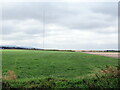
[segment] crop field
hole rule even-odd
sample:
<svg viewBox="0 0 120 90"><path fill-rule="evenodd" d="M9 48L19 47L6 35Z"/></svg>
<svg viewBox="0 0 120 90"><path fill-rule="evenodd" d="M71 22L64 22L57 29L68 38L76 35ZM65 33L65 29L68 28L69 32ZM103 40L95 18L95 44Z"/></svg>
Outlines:
<svg viewBox="0 0 120 90"><path fill-rule="evenodd" d="M113 80L111 81L112 78L111 77L109 81L107 77L107 79L109 82L114 82L109 84L105 82L100 82L100 80L93 82L96 77L95 77L97 72L100 77L100 73L102 74L100 71L106 69L108 66L110 70L111 70L116 69L114 68L118 67L118 59L114 58L89 54L77 52L72 52L54 51L50 51L30 50L2 50L2 65L3 71L2 69L3 79L3 88L7 88L5 87L12 88L17 88L15 87L24 88L49 88L73 88L92 87L99 87L105 85L107 86L105 87L114 87L118 84L114 84L117 82L117 78L113 78ZM92 85L88 84L88 85L85 83L83 85L84 80L82 79L88 80L88 81L88 83L92 83ZM108 86L110 85L114 85L115 86ZM81 84L76 82L81 82ZM93 80L89 80L87 79L91 79ZM95 84L98 83L97 85Z"/></svg>

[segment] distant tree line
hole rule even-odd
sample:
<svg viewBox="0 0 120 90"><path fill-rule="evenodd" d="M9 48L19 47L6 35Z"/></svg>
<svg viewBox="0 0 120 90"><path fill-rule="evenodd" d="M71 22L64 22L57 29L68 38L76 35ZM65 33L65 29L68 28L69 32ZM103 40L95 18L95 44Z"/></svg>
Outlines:
<svg viewBox="0 0 120 90"><path fill-rule="evenodd" d="M39 50L39 49L36 48L26 48L26 47L8 47L8 46L2 46L2 47L0 47L0 49L26 49L26 50ZM41 50L41 49L40 50Z"/></svg>
<svg viewBox="0 0 120 90"><path fill-rule="evenodd" d="M103 52L120 52L119 50L106 50Z"/></svg>
<svg viewBox="0 0 120 90"><path fill-rule="evenodd" d="M0 49L17 49L30 50L38 50L51 51L63 51L72 52L76 52L76 50L65 50L51 49L42 49L34 48L30 48L26 47L28 48L24 47L15 47L9 46L11 47L5 46L0 46ZM100 51L102 50L81 50L77 52L120 52L119 50L106 50Z"/></svg>

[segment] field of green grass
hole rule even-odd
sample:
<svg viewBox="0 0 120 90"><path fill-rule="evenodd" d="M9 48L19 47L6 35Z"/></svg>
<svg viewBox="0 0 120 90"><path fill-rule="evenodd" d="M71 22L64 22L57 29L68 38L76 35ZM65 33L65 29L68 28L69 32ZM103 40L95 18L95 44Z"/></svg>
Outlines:
<svg viewBox="0 0 120 90"><path fill-rule="evenodd" d="M3 70L2 72L4 77L8 71L13 71L16 77L15 80L6 80L2 82L4 82L3 87L26 87L47 87L58 87L62 88L67 87L67 88L76 87L85 87L85 85L81 86L82 84L75 83L82 80L82 78L86 78L87 77L88 79L92 77L89 75L92 75L96 73L99 73L100 70L110 66L114 68L118 66L118 59L102 56L93 55L77 52L71 52L53 51L49 51L31 50L2 50L2 66ZM34 85L31 86L30 82L27 86L24 85L28 81L29 83L31 79L32 80L34 84ZM74 83L73 86L69 86L72 84L64 84L66 80L68 80L67 83ZM45 82L43 86L42 84L38 82L41 82L41 79L45 79L43 81ZM48 84L47 82L52 78L54 78L54 80L50 82ZM53 86L53 82L54 81L54 84L55 82L57 86ZM46 80L46 76L48 81L44 81ZM7 81L7 86L5 86L6 84ZM55 79L56 77L57 79L57 80ZM115 81L115 80L116 79L112 80ZM18 82L19 84L19 85L17 84ZM63 84L58 84L61 83ZM77 85L79 86L74 86ZM99 80L97 81L99 82ZM82 82L84 82L83 80ZM43 82L41 83L43 84ZM50 83L52 82L52 84ZM115 83L114 81L113 83ZM97 84L99 85L101 84ZM106 85L105 83L104 85ZM72 80L74 81L71 81ZM46 85L48 86L45 86Z"/></svg>

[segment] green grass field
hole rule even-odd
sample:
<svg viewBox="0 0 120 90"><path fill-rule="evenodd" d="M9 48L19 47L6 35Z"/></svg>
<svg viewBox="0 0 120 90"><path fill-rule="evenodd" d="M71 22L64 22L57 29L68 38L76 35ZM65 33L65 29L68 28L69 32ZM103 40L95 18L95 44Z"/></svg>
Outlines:
<svg viewBox="0 0 120 90"><path fill-rule="evenodd" d="M40 79L40 80L46 77L50 77L60 79L69 80L76 80L71 83L77 82L75 81L77 80L81 80L81 78L88 77L89 79L91 74L97 73L102 69L103 69L107 66L115 67L118 66L118 59L102 56L101 56L86 54L78 52L71 52L53 51L48 51L30 50L2 50L2 59L3 77L9 70L14 71L14 72L16 76L16 80L8 80L9 83L8 87L22 87L23 84L20 84L20 82L23 83L23 82L31 80L36 81ZM79 84L74 84L74 86L67 85L65 84L66 87L70 88L73 87ZM36 84L34 83L33 87L38 87L42 84L37 84L37 86L35 86ZM18 84L18 81L20 85L15 85L17 81ZM64 85L60 86L58 85L56 86L59 87L64 87ZM7 82L6 79L5 82ZM64 82L59 82L62 83ZM58 81L56 82L58 83ZM68 81L70 82L72 81ZM26 87L28 87L27 85ZM81 85L80 87L82 87ZM4 83L4 80L3 81ZM51 83L50 84L51 86Z"/></svg>

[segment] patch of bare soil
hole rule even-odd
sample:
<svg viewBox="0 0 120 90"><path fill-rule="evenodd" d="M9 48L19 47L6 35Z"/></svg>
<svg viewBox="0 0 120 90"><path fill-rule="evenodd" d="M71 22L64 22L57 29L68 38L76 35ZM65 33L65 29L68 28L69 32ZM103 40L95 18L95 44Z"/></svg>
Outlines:
<svg viewBox="0 0 120 90"><path fill-rule="evenodd" d="M115 52L84 52L82 53L92 54L104 56L116 58L120 58L120 57L119 53Z"/></svg>

